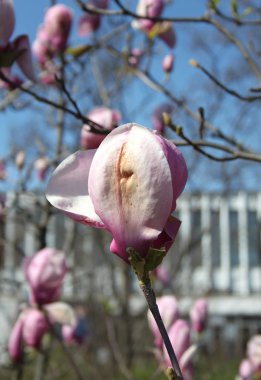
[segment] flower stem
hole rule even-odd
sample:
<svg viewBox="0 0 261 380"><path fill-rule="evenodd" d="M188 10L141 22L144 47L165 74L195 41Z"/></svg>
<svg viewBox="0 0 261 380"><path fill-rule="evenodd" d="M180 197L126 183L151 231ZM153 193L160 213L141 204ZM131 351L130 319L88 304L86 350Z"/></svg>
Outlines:
<svg viewBox="0 0 261 380"><path fill-rule="evenodd" d="M174 374L173 380L183 380L183 378L176 356L172 346L168 335L157 306L155 294L152 288L148 272L145 272L143 278L139 280L139 284L147 302L149 308L154 318L159 330L166 348L173 368Z"/></svg>

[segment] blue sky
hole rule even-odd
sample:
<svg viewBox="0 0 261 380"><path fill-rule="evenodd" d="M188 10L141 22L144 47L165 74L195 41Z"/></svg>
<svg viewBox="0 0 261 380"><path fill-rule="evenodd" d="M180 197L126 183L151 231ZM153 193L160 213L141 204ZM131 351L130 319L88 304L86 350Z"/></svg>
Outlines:
<svg viewBox="0 0 261 380"><path fill-rule="evenodd" d="M190 84L193 91L197 90L194 83L196 77L198 81L196 85L201 86L202 75L188 64L189 59L194 58L198 59L199 51L192 46L193 36L193 26L185 23L175 24L177 36L177 44L174 50L175 58L175 69L171 76L171 81L165 84L170 91L174 90L176 95L187 94L191 95ZM45 0L26 0L26 7L24 1L18 0L14 0L16 19L16 25L13 37L22 34L28 34L32 43L35 38L37 30L43 19L45 11L49 5L49 1ZM16 112L9 110L0 114L1 133L0 144L0 157L6 155L8 151L10 139L12 140L15 135L13 131L17 130L21 135L26 128L30 123L38 123L42 116L30 110ZM203 0L191 1L175 0L165 9L168 16L178 17L187 16L185 17L201 16L204 12L207 1ZM150 114L153 107L164 100L163 96L155 93L148 98L150 105L143 114L135 116L136 120L124 120L124 122L134 121L149 126L151 118ZM73 8L75 16L72 35L71 33L70 45L83 44L88 40L78 38L76 31L77 21L81 13L75 5L75 0L65 0L63 3ZM221 116L217 116L212 122L216 123L226 130L230 128L229 119L230 115L237 114L237 109L229 100L226 104L228 111ZM139 99L138 94L143 91L143 86L138 83L132 87L130 96L133 109L138 105L136 99ZM204 104L209 94L207 93L198 95L195 91L196 101L194 105L194 111L200 106ZM190 175L191 184L195 184L194 188L200 188L200 180L197 172ZM162 77L161 66L162 55L154 65L154 74ZM197 24L197 29L201 31L207 37L212 28L204 24ZM218 173L221 165L208 161L209 172ZM253 183L253 174L246 169L244 175L247 180L247 185ZM206 186L210 189L215 189L215 184L219 174L216 174L213 181L209 181ZM135 10L136 0L124 0L125 4ZM203 164L200 170L205 176L205 161L201 157ZM242 137L247 144L251 134L246 134ZM184 148L184 154L188 157L192 151ZM160 53L168 52L165 47L161 47ZM230 59L230 53L226 51L227 59ZM234 164L228 164L228 169ZM208 57L206 56L205 62L208 62ZM113 0L111 0L111 6L113 6ZM221 50L221 54L226 53ZM212 46L214 50L216 46Z"/></svg>

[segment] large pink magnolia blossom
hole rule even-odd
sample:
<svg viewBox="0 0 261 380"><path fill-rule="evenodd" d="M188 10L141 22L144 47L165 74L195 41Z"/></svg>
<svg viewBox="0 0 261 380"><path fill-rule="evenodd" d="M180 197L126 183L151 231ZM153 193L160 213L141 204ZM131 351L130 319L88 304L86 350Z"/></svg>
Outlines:
<svg viewBox="0 0 261 380"><path fill-rule="evenodd" d="M98 123L104 130L110 131L116 127L121 120L122 117L120 112L118 110L105 107L96 107L88 113L87 117L94 122ZM92 132L90 127L87 123L82 127L81 136L81 146L86 149L95 149L99 147L99 146L106 136L106 134L101 134L94 132Z"/></svg>
<svg viewBox="0 0 261 380"><path fill-rule="evenodd" d="M111 251L128 262L128 255L125 249L132 247L145 257L150 247L169 248L175 237L181 222L170 216L176 207L176 201L183 190L187 179L187 170L185 161L175 145L147 129L134 123L129 123L113 130L103 141L97 150L80 151L70 156L61 163L52 175L47 188L47 198L49 202L75 220L88 225L106 229L112 234L113 240L110 247Z"/></svg>
<svg viewBox="0 0 261 380"><path fill-rule="evenodd" d="M25 265L25 275L30 287L30 299L31 303L41 305L56 301L60 295L62 283L67 270L65 256L63 252L52 248L44 248L31 257L26 260Z"/></svg>
<svg viewBox="0 0 261 380"><path fill-rule="evenodd" d="M159 298L157 298L157 303L159 310L160 314L166 329L168 330L175 321L179 319L179 314L178 303L175 297L170 295L166 295ZM161 348L162 348L163 342L162 338L154 318L151 313L152 312L148 311L148 320L149 326L154 336L154 342L156 347Z"/></svg>
<svg viewBox="0 0 261 380"><path fill-rule="evenodd" d="M206 299L202 298L201 298L197 300L193 306L190 311L190 316L193 330L197 332L198 333L200 333L205 329L207 321L208 309L208 305Z"/></svg>
<svg viewBox="0 0 261 380"><path fill-rule="evenodd" d="M21 35L17 37L12 41L10 41L11 36L14 30L15 24L15 20L14 9L12 0L0 0L0 54L2 57L2 67L9 68L15 61L23 73L27 78L31 80L35 80L33 68L31 52L29 40L27 35ZM7 76L8 79L12 79L10 77Z"/></svg>

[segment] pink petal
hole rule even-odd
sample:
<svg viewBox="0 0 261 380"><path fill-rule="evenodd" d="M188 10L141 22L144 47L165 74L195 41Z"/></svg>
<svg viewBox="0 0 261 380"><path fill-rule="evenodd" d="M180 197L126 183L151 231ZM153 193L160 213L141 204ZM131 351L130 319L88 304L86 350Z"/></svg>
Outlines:
<svg viewBox="0 0 261 380"><path fill-rule="evenodd" d="M15 17L14 13L13 0L0 0L0 45L7 45L12 34L14 30L15 24Z"/></svg>
<svg viewBox="0 0 261 380"><path fill-rule="evenodd" d="M157 303L161 317L166 328L168 330L171 326L179 317L179 311L177 299L173 296L169 295L167 295L157 298ZM155 340L155 344L157 347L161 347L163 342L162 339L161 335L159 331L156 323L150 311L148 311L148 318L149 326L154 336Z"/></svg>
<svg viewBox="0 0 261 380"><path fill-rule="evenodd" d="M156 137L151 131L136 124L126 124L112 131L101 144L95 155L90 169L89 182L89 190L96 212L112 234L118 249L117 255L126 256L126 247L133 247L142 254L146 254L150 242L156 239L163 229L170 214L173 200L172 189L172 180L169 165L163 150Z"/></svg>
<svg viewBox="0 0 261 380"><path fill-rule="evenodd" d="M17 59L16 62L25 76L29 79L33 81L35 81L34 69L33 68L32 55L29 41L28 36L24 35L22 35L15 39L14 44L15 47L17 51L22 51L22 52Z"/></svg>
<svg viewBox="0 0 261 380"><path fill-rule="evenodd" d="M21 314L15 324L12 331L9 339L8 348L9 354L11 358L15 361L19 361L22 359L23 355L22 340L23 320L23 314Z"/></svg>
<svg viewBox="0 0 261 380"><path fill-rule="evenodd" d="M66 158L56 169L52 175L48 184L46 195L47 198L50 203L57 208L63 211L74 220L93 226L100 228L105 228L104 224L95 212L92 201L88 192L88 180L90 167L94 155L96 151L94 150L90 150L86 151L79 151Z"/></svg>
<svg viewBox="0 0 261 380"><path fill-rule="evenodd" d="M49 324L44 315L40 310L34 309L28 309L24 318L23 331L23 339L26 345L27 345L36 349L39 349L40 347L43 336L50 329Z"/></svg>
<svg viewBox="0 0 261 380"><path fill-rule="evenodd" d="M152 243L152 247L160 249L161 248L165 248L167 252L168 251L172 245L175 239L181 224L181 221L176 218L172 216L170 216L163 230L156 240Z"/></svg>
<svg viewBox="0 0 261 380"><path fill-rule="evenodd" d="M190 346L190 330L189 326L187 322L181 319L178 319L172 326L168 332L168 334L178 361L179 361L180 364L180 360L185 352ZM165 347L163 349L164 359L165 357L165 362L167 366L171 366L170 360L167 351Z"/></svg>
<svg viewBox="0 0 261 380"><path fill-rule="evenodd" d="M101 16L97 14L84 14L80 19L78 25L78 33L80 37L82 37L86 36L95 31L100 27L101 21Z"/></svg>

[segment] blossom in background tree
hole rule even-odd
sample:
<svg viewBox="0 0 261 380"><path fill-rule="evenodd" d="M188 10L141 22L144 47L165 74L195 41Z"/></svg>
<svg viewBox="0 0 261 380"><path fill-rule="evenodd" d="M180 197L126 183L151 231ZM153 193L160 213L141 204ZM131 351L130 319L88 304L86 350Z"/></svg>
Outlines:
<svg viewBox="0 0 261 380"><path fill-rule="evenodd" d="M85 12L83 16L81 16L81 17L78 24L78 33L80 37L88 36L89 34L98 30L101 25L102 15L97 13L91 13ZM89 9L94 8L103 9L107 9L109 2L108 0L92 0L87 3L87 5Z"/></svg>
<svg viewBox="0 0 261 380"><path fill-rule="evenodd" d="M184 320L178 319L171 327L168 331L169 338L173 347L183 375L183 380L192 380L193 376L192 365L191 360L195 352L196 347L191 345L190 336L190 328L188 323ZM166 349L164 345L163 350L163 359L166 367L170 367L171 363Z"/></svg>
<svg viewBox="0 0 261 380"><path fill-rule="evenodd" d="M239 371L239 375L237 379L238 380L250 380L259 379L261 375L261 335L255 335L248 341L247 348L247 357L242 360L240 364Z"/></svg>
<svg viewBox="0 0 261 380"><path fill-rule="evenodd" d="M163 135L164 133L165 126L163 118L163 113L171 114L173 111L173 105L169 103L165 103L167 104L163 104L156 108L153 113L152 118L153 129L155 129L159 134Z"/></svg>
<svg viewBox="0 0 261 380"><path fill-rule="evenodd" d="M146 256L150 247L169 249L174 240L181 222L171 216L176 207L176 201L183 190L187 179L187 168L183 157L174 144L145 128L134 123L130 123L115 129L106 137L97 150L80 151L70 156L61 163L52 175L47 188L47 199L56 207L62 210L74 219L88 225L106 229L111 233L113 238L110 250L128 263L127 247L132 247L144 257Z"/></svg>
<svg viewBox="0 0 261 380"><path fill-rule="evenodd" d="M171 54L167 54L164 58L162 62L162 64L163 70L167 73L171 73L173 69L174 60L174 56Z"/></svg>
<svg viewBox="0 0 261 380"><path fill-rule="evenodd" d="M140 0L137 7L136 12L138 15L148 17L160 17L162 12L164 8L164 1L162 0ZM157 21L146 19L137 19L133 21L133 27L140 29L146 32L150 32L151 30L157 22Z"/></svg>
<svg viewBox="0 0 261 380"><path fill-rule="evenodd" d="M39 350L43 335L49 330L49 326L47 321L42 311L35 309L25 309L20 315L12 331L11 335L9 339L9 352L10 356L14 361L18 361L22 360L23 356L23 344Z"/></svg>
<svg viewBox="0 0 261 380"><path fill-rule="evenodd" d="M26 279L30 287L30 303L39 305L46 304L58 300L60 296L62 284L67 271L67 267L64 252L51 248L44 248L31 257L26 259L24 267Z"/></svg>
<svg viewBox="0 0 261 380"><path fill-rule="evenodd" d="M96 107L87 114L87 117L94 122L98 123L104 130L110 131L116 127L117 127L122 118L121 114L118 110L105 107ZM105 138L107 134L95 133L97 132L92 132L90 126L86 124L82 126L81 137L81 146L86 149L94 149L98 148L101 143Z"/></svg>
<svg viewBox="0 0 261 380"><path fill-rule="evenodd" d="M179 313L178 303L175 297L171 295L164 295L164 296L157 298L157 303L161 317L165 326L166 330L168 330L174 322L178 319L180 314ZM147 315L149 326L153 334L154 338L154 343L156 347L161 348L162 348L163 344L163 342L162 337L158 328L155 320L152 315L150 311L149 310Z"/></svg>
<svg viewBox="0 0 261 380"><path fill-rule="evenodd" d="M21 151L18 151L15 157L15 163L18 170L22 170L24 166L25 160L25 153L22 149Z"/></svg>
<svg viewBox="0 0 261 380"><path fill-rule="evenodd" d="M27 35L21 35L17 37L12 41L9 41L14 30L15 24L15 18L13 4L13 0L1 0L0 3L0 49L1 65L1 69L11 67L15 61L25 76L34 82L35 78L33 68L31 52L29 40ZM9 71L7 75L8 80L13 79ZM11 89L14 87L10 84ZM5 71L1 72L5 75Z"/></svg>
<svg viewBox="0 0 261 380"><path fill-rule="evenodd" d="M44 157L40 157L35 161L34 166L34 167L37 172L39 180L43 181L45 178L47 171L49 167L50 163L49 159L47 157L43 156Z"/></svg>
<svg viewBox="0 0 261 380"><path fill-rule="evenodd" d="M193 306L190 311L190 315L192 327L195 332L200 333L205 329L207 321L208 309L208 305L206 300L202 298L201 298L197 300Z"/></svg>
<svg viewBox="0 0 261 380"><path fill-rule="evenodd" d="M144 51L142 49L138 48L132 48L128 57L128 62L131 67L136 68L138 67L144 54Z"/></svg>

